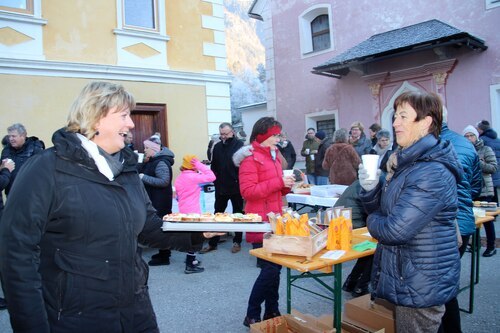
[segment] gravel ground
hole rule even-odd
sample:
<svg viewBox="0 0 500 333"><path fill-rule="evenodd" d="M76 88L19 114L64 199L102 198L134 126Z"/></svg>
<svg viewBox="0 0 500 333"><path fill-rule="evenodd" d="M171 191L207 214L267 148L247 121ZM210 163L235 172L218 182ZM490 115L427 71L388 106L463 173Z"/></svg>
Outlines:
<svg viewBox="0 0 500 333"><path fill-rule="evenodd" d="M240 253L232 254L230 250L232 245L230 240L220 244L217 251L198 256L206 270L202 273L187 275L183 273L185 254L173 252L171 266L151 267L150 274L150 291L161 332L212 332L243 333L249 330L241 324L246 312L247 299L259 270L255 267L256 259L248 254L250 246L245 243ZM462 312L463 331L481 333L500 332L500 317L498 313L498 301L500 297L500 286L498 275L500 268L500 254L487 258L481 258L480 281L475 290L475 302L473 315ZM332 312L332 305L325 299L294 289L292 307L302 312L318 315ZM462 275L461 284L465 285L469 279L470 254L466 253L462 261ZM286 292L285 283L286 271L283 269L280 290L280 307L283 313L286 309ZM0 311L0 332L12 333L7 311ZM460 305L465 308L468 304L468 292L464 292L459 297ZM344 279L351 270L352 264L344 264ZM156 251L148 249L143 253L146 260ZM344 293L344 300L349 299L351 295ZM497 220L496 225L499 231L500 225Z"/></svg>

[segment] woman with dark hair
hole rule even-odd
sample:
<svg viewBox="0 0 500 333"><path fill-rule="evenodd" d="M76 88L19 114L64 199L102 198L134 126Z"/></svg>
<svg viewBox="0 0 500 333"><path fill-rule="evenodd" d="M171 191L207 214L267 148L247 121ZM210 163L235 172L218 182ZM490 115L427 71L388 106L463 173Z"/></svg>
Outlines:
<svg viewBox="0 0 500 333"><path fill-rule="evenodd" d="M444 304L457 296L460 273L460 261L457 242L456 215L458 206L456 183L461 180L462 169L450 141L440 141L439 136L442 123L442 104L437 94L421 92L405 92L394 101L395 115L393 124L399 148L389 159L385 180L368 180L366 169L360 164L359 176L361 188L360 198L368 213L367 226L372 236L378 240L377 250L374 256L372 278L373 296L385 299L395 305L396 331L401 332L437 332L445 309Z"/></svg>
<svg viewBox="0 0 500 333"><path fill-rule="evenodd" d="M282 206L282 196L289 192L294 183L294 176L283 176L282 168L277 146L280 140L281 124L272 117L262 117L255 123L250 138L252 153L241 161L241 152L249 150L243 146L234 158L236 164L240 161L239 170L240 191L246 202L245 212L259 214L265 222L268 218L267 214L271 212L280 213ZM261 305L265 301L264 321L280 315L278 303L279 297L279 287L281 266L267 261L261 260L260 265L261 271L254 284L248 303L247 313L243 324L247 327L251 324L261 321ZM263 241L263 233L255 233L247 232L246 237L247 241L252 244L253 248L261 248Z"/></svg>

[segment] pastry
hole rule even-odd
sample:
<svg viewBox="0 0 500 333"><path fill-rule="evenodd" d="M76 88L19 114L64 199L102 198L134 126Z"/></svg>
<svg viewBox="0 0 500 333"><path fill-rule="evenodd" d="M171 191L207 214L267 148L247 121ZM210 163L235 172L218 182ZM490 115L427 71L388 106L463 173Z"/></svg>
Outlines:
<svg viewBox="0 0 500 333"><path fill-rule="evenodd" d="M216 213L214 216L215 223L216 222L233 222L233 220L231 216L227 213Z"/></svg>
<svg viewBox="0 0 500 333"><path fill-rule="evenodd" d="M211 213L204 213L200 215L200 221L203 222L214 222L214 215Z"/></svg>
<svg viewBox="0 0 500 333"><path fill-rule="evenodd" d="M170 213L172 214L168 214L163 217L163 220L168 221L181 221L185 214L179 213Z"/></svg>
<svg viewBox="0 0 500 333"><path fill-rule="evenodd" d="M253 222L262 222L262 217L260 215L252 213L249 213L245 215L250 218Z"/></svg>

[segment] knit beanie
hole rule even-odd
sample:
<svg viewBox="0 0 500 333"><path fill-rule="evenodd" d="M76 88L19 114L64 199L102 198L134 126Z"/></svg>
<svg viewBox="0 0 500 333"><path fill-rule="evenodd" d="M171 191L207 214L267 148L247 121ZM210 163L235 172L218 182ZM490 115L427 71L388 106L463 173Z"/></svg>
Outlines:
<svg viewBox="0 0 500 333"><path fill-rule="evenodd" d="M322 140L326 137L326 133L324 131L320 130L315 133L315 137L321 140Z"/></svg>
<svg viewBox="0 0 500 333"><path fill-rule="evenodd" d="M483 120L479 122L478 123L476 127L483 131L485 131L490 128L490 124L487 120Z"/></svg>
<svg viewBox="0 0 500 333"><path fill-rule="evenodd" d="M149 139L151 141L160 145L161 145L161 137L159 133L156 133L152 135Z"/></svg>
<svg viewBox="0 0 500 333"><path fill-rule="evenodd" d="M156 153L157 153L161 150L161 146L158 144L154 142L149 140L145 140L144 142L143 140L144 148L148 148L152 150Z"/></svg>
<svg viewBox="0 0 500 333"><path fill-rule="evenodd" d="M470 133L474 134L477 137L475 138L479 138L479 134L477 130L474 126L470 125L466 126L468 127L465 127L462 133L465 137L465 134Z"/></svg>
<svg viewBox="0 0 500 333"><path fill-rule="evenodd" d="M188 154L183 157L182 168L190 170L194 169L194 167L192 164L192 160L198 157L195 156L197 155Z"/></svg>

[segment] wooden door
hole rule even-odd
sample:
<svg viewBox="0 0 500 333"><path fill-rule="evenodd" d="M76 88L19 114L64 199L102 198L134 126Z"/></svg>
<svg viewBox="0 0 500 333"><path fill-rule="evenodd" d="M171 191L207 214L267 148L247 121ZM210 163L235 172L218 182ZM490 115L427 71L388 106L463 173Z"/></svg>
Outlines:
<svg viewBox="0 0 500 333"><path fill-rule="evenodd" d="M166 117L166 104L158 104L138 103L135 108L131 113L131 117L136 127L132 130L133 134L133 142L135 149L140 152L144 151L143 141L148 139L156 132L160 132L162 144L168 147L168 137Z"/></svg>

